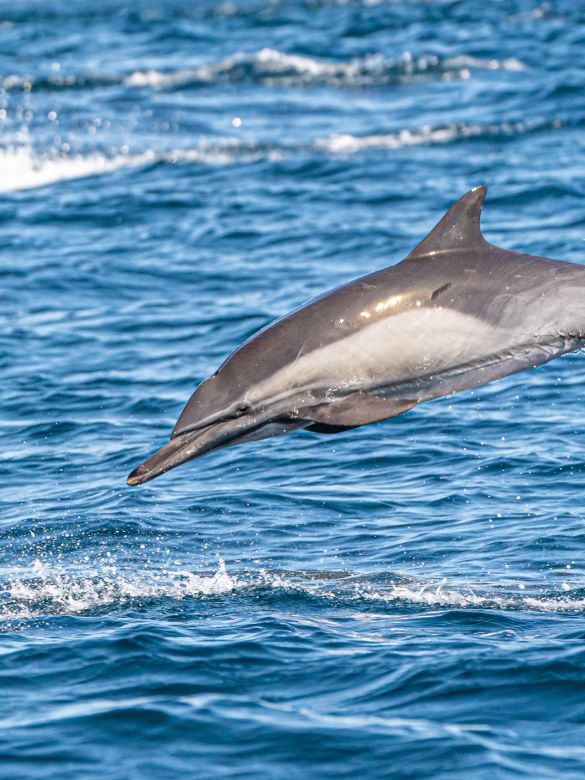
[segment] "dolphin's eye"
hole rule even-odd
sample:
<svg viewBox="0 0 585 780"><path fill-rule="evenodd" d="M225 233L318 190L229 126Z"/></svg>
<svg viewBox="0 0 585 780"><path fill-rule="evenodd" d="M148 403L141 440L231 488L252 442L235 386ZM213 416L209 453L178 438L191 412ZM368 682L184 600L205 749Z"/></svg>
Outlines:
<svg viewBox="0 0 585 780"><path fill-rule="evenodd" d="M239 417L249 412L252 408L250 403L246 402L240 402L235 408L233 414L235 417Z"/></svg>

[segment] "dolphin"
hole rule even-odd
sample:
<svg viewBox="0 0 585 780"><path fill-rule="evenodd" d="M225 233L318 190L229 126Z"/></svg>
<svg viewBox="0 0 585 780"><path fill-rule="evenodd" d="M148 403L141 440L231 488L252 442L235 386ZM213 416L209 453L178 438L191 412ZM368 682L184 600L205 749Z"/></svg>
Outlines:
<svg viewBox="0 0 585 780"><path fill-rule="evenodd" d="M336 288L267 326L234 351L213 375L198 386L181 413L169 441L128 476L129 485L142 484L186 462L216 450L301 429L330 434L392 418L430 400L459 392L544 363L585 345L585 266L497 248L483 237L479 219L487 188L480 185L467 193L450 208L434 228L403 261Z"/></svg>

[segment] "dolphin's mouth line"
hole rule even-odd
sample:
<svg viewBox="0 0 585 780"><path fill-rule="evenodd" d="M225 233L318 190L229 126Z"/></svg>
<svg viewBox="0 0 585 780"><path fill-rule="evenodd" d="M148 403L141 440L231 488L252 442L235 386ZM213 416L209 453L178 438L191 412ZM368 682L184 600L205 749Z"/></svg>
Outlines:
<svg viewBox="0 0 585 780"><path fill-rule="evenodd" d="M407 387L410 394L415 392L419 401L429 400L482 384L493 379L540 364L575 348L577 344L585 345L582 338L570 336L556 336L534 345L523 345L514 350L509 349L498 355L487 355L478 360L431 374L421 375L406 382L398 382L370 387L366 392L386 398L404 397ZM129 485L142 484L188 461L214 450L228 447L243 441L254 439L254 434L267 425L280 424L294 428L305 427L294 413L285 414L273 409L273 414L228 416L224 415L206 425L179 432L130 474L127 481ZM333 399L318 400L313 389L310 407L330 403ZM343 387L344 396L349 388Z"/></svg>
<svg viewBox="0 0 585 780"><path fill-rule="evenodd" d="M194 432L201 431L221 423L238 419L244 415L236 413L232 411L228 410L217 414L209 416L202 421L187 426L179 431L174 430L172 434L171 439Z"/></svg>
<svg viewBox="0 0 585 780"><path fill-rule="evenodd" d="M187 448L203 435L206 429L201 429L194 432L179 435L171 439L151 456L131 472L127 479L127 483L132 486L144 483L187 461L189 457Z"/></svg>
<svg viewBox="0 0 585 780"><path fill-rule="evenodd" d="M243 436L249 435L264 425L267 420L255 418L247 423L236 423L244 417L238 417L220 421L189 432L183 432L172 438L151 456L137 467L128 477L127 483L132 486L145 483L166 472L184 463L209 451L229 446Z"/></svg>

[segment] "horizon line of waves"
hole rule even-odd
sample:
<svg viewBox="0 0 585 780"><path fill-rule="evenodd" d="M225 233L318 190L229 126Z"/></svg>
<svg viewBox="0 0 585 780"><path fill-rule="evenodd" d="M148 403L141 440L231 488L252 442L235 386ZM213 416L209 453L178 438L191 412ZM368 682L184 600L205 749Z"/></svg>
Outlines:
<svg viewBox="0 0 585 780"><path fill-rule="evenodd" d="M328 60L290 53L266 47L254 52L239 52L217 61L171 71L162 71L154 69L137 70L124 74L58 74L35 77L31 75L9 74L0 80L0 86L7 91L55 90L80 89L122 85L139 88L171 89L177 87L205 85L216 83L256 83L268 86L296 87L300 86L371 87L422 81L430 79L447 80L469 79L473 71L497 71L520 72L526 69L525 63L516 58L499 59L478 57L464 54L446 57L433 54L414 56L407 51L395 59L390 59L379 52L345 60Z"/></svg>
<svg viewBox="0 0 585 780"><path fill-rule="evenodd" d="M384 607L393 609L417 607L444 610L485 610L541 612L585 612L585 589L581 583L562 582L559 590L540 584L520 582L501 585L451 583L445 579L438 581L420 581L409 576L367 575L344 572L302 572L265 570L229 573L222 558L218 557L217 570L213 573L196 573L183 569L160 572L138 573L119 568L114 562L80 571L78 567L70 571L36 560L30 564L31 572L9 580L1 591L0 620L6 623L56 615L77 615L103 609L136 605L146 601L169 599L176 601L214 597L230 597L235 594L253 591L256 599L262 592L286 598L318 600L332 606L357 607L362 611L367 604L377 611Z"/></svg>

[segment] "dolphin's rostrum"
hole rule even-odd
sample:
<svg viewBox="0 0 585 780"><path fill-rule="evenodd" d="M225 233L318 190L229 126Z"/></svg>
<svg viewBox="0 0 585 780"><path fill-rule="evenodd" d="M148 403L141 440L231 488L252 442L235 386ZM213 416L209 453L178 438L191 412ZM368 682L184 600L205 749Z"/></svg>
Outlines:
<svg viewBox="0 0 585 780"><path fill-rule="evenodd" d="M585 267L501 249L487 242L480 230L480 215L487 188L483 186L471 190L449 209L437 225L402 262L335 289L270 325L239 347L214 374L197 388L179 417L170 441L133 471L128 478L129 485L141 484L183 463L220 448L282 434L302 428L321 433L334 433L400 415L422 402L461 391L543 363L585 344Z"/></svg>

